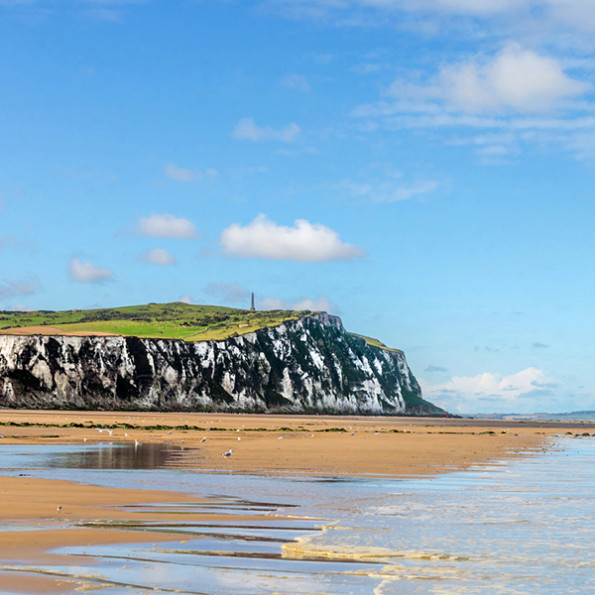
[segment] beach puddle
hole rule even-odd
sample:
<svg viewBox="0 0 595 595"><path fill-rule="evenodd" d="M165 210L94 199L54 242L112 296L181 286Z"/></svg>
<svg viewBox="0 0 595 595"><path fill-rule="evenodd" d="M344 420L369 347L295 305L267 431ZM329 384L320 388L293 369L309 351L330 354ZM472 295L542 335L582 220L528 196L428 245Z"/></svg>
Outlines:
<svg viewBox="0 0 595 595"><path fill-rule="evenodd" d="M95 469L108 470L112 469L147 470L162 469L170 467L175 467L180 458L187 454L188 450L182 447L159 443L101 443L93 446L68 452L57 453L50 455L44 465L49 468L72 469Z"/></svg>
<svg viewBox="0 0 595 595"><path fill-rule="evenodd" d="M54 553L68 557L69 564L4 567L1 572L29 572L79 581L82 590L100 589L102 595L157 593L235 593L245 595L266 593L309 594L323 593L428 594L492 593L556 594L595 592L595 560L591 549L595 536L595 442L562 440L553 451L434 477L399 479L350 479L254 476L229 473L199 473L170 467L178 448L157 446L139 456L130 446L13 447L0 453L0 463L7 463L1 473L17 474L25 469L33 476L72 480L105 486L170 490L200 497L201 502L129 506L130 520L72 523L73 529L116 529L134 535L149 532L157 538L150 543L122 543L59 548ZM13 523L0 530L12 530Z"/></svg>

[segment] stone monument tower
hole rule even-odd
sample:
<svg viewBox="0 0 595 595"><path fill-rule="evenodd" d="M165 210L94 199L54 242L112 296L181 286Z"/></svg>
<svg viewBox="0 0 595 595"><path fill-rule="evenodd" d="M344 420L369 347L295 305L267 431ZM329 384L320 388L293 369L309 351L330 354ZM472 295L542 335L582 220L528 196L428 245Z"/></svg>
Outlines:
<svg viewBox="0 0 595 595"><path fill-rule="evenodd" d="M251 297L251 303L250 312L255 312L254 296L254 292L252 292Z"/></svg>

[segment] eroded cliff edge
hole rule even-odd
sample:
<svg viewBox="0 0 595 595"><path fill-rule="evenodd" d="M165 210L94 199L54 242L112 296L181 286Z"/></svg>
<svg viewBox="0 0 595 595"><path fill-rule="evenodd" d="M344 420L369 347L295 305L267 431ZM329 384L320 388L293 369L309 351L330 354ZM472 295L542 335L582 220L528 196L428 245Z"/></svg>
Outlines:
<svg viewBox="0 0 595 595"><path fill-rule="evenodd" d="M395 414L440 414L441 410L421 398L421 390L402 352L370 346L362 339L346 332L339 318L320 313L221 341L190 342L117 336L99 337L0 335L0 407L93 409L108 410L167 410Z"/></svg>

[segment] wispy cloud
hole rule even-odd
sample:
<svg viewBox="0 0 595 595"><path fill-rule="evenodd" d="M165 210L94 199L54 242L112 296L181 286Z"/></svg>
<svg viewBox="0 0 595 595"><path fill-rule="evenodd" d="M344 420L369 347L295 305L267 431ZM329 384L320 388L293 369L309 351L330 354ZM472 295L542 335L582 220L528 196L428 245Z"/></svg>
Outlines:
<svg viewBox="0 0 595 595"><path fill-rule="evenodd" d="M9 299L18 296L30 295L38 292L40 288L40 284L37 278L33 277L22 280L0 282L0 299Z"/></svg>
<svg viewBox="0 0 595 595"><path fill-rule="evenodd" d="M324 295L320 295L315 298L302 298L295 300L284 300L267 296L257 301L257 309L262 310L299 310L322 311L335 314L340 312L339 308L335 302L329 297Z"/></svg>
<svg viewBox="0 0 595 595"><path fill-rule="evenodd" d="M85 262L81 262L77 257L70 260L69 268L69 272L72 279L78 282L91 283L101 282L112 279L113 273L108 267L98 267L94 265L89 261Z"/></svg>
<svg viewBox="0 0 595 595"><path fill-rule="evenodd" d="M234 130L233 137L239 140L247 140L255 142L271 141L294 142L301 131L300 127L296 124L292 123L283 128L277 129L257 125L253 118L244 118L239 121Z"/></svg>
<svg viewBox="0 0 595 595"><path fill-rule="evenodd" d="M221 282L217 283L211 283L206 286L204 292L213 296L225 303L236 304L243 304L248 307L251 292L246 288L242 286L237 281L230 283Z"/></svg>
<svg viewBox="0 0 595 595"><path fill-rule="evenodd" d="M322 224L314 224L302 219L296 220L293 227L281 226L267 219L265 215L261 214L245 227L235 223L222 232L220 240L226 255L248 258L256 258L282 260L292 260L308 262L320 262L338 260L351 260L363 256L362 251L355 246L342 242L336 232Z"/></svg>
<svg viewBox="0 0 595 595"><path fill-rule="evenodd" d="M397 183L393 181L380 181L374 180L367 182L357 182L350 180L344 180L339 183L339 187L346 190L355 197L364 197L374 202L380 202L389 203L408 200L414 198L423 196L434 191L438 188L438 182L434 180L427 180L409 184Z"/></svg>
<svg viewBox="0 0 595 595"><path fill-rule="evenodd" d="M141 217L138 222L136 230L139 235L149 237L184 239L189 239L197 237L197 230L193 222L187 219L177 217L171 214L154 214L148 217Z"/></svg>
<svg viewBox="0 0 595 595"><path fill-rule="evenodd" d="M447 35L455 26L461 37L485 37L489 34L499 38L505 30L509 36L520 35L550 39L556 35L564 36L569 30L576 35L586 36L595 29L595 5L593 0L263 0L265 6L270 10L290 18L323 21L337 26L366 27L390 26L435 36Z"/></svg>
<svg viewBox="0 0 595 595"><path fill-rule="evenodd" d="M203 171L204 170L186 168L177 166L169 162L164 169L164 175L170 179L179 182L190 182L199 180L206 176L213 177L218 176L219 172L213 168L209 168Z"/></svg>
<svg viewBox="0 0 595 595"><path fill-rule="evenodd" d="M278 82L280 86L288 89L303 92L308 92L312 89L306 77L298 74L293 73L285 76Z"/></svg>

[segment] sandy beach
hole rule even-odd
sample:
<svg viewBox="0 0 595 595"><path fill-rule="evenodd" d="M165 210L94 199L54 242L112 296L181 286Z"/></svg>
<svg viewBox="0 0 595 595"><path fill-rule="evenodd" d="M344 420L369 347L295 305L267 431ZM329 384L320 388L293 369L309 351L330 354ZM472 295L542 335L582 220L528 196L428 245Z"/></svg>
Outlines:
<svg viewBox="0 0 595 595"><path fill-rule="evenodd" d="M392 477L433 474L463 469L472 465L546 449L551 438L560 434L595 432L594 424L569 424L416 418L244 415L176 413L83 412L2 410L0 414L0 444L91 444L100 442L127 443L166 443L180 448L176 466L208 471L233 471L254 474ZM55 559L57 555L47 553L55 547L80 544L159 541L165 539L163 535L149 531L140 533L114 528L83 526L90 521L97 525L114 521L159 520L168 516L157 512L140 514L127 506L140 504L198 502L184 494L157 491L113 489L24 476L20 477L0 477L2 503L0 524L11 528L0 532L0 551L5 571L14 563L40 563ZM65 592L64 578L2 572L2 580L16 592ZM194 515L193 520L213 522L217 517ZM232 457L221 456L231 449Z"/></svg>

